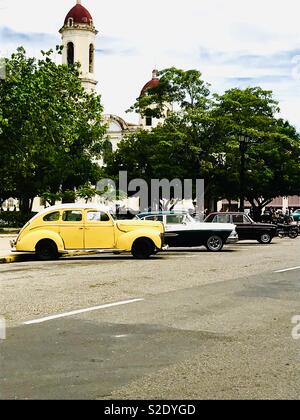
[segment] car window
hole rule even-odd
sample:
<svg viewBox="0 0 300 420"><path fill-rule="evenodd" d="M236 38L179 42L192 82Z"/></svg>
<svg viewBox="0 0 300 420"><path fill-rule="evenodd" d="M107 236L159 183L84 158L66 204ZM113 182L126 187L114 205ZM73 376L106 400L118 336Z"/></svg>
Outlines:
<svg viewBox="0 0 300 420"><path fill-rule="evenodd" d="M217 215L214 219L214 222L219 223L230 223L230 215L228 214L221 214Z"/></svg>
<svg viewBox="0 0 300 420"><path fill-rule="evenodd" d="M153 216L148 216L144 217L144 220L153 221L158 221L163 222L163 216L161 215L151 215Z"/></svg>
<svg viewBox="0 0 300 420"><path fill-rule="evenodd" d="M233 223L243 223L247 221L244 221L244 216L243 214L240 214L236 215L232 215L232 219Z"/></svg>
<svg viewBox="0 0 300 420"><path fill-rule="evenodd" d="M186 215L181 215L177 214L179 215L167 215L167 224L179 224L183 223L185 216Z"/></svg>
<svg viewBox="0 0 300 420"><path fill-rule="evenodd" d="M58 212L54 212L50 213L45 216L44 216L43 220L47 222L58 221L60 217L60 213Z"/></svg>
<svg viewBox="0 0 300 420"><path fill-rule="evenodd" d="M78 222L82 221L82 212L78 210L71 210L69 211L65 211L63 214L63 221L68 222Z"/></svg>
<svg viewBox="0 0 300 420"><path fill-rule="evenodd" d="M91 222L95 221L96 222L105 222L110 221L110 218L108 214L104 212L100 211L89 211L87 214L87 221Z"/></svg>

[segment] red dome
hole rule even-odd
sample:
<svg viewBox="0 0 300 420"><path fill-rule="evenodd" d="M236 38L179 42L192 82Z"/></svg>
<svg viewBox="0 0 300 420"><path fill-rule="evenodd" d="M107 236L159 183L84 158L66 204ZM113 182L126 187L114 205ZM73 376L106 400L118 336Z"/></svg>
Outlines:
<svg viewBox="0 0 300 420"><path fill-rule="evenodd" d="M152 78L149 82L146 83L141 92L141 96L143 95L148 88L152 88L157 86L158 85L160 81L158 77L158 71L153 69Z"/></svg>
<svg viewBox="0 0 300 420"><path fill-rule="evenodd" d="M91 24L91 21L93 21L92 17L88 10L80 4L76 4L69 12L66 17L65 20L65 25L69 23L68 22L69 18L73 18L74 24Z"/></svg>

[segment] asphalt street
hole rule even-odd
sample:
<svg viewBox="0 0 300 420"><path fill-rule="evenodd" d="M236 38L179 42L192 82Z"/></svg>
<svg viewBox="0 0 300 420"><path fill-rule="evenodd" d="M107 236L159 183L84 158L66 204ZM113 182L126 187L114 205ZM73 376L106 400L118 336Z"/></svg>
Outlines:
<svg viewBox="0 0 300 420"><path fill-rule="evenodd" d="M129 256L105 255L62 259L54 262L31 261L14 264L0 265L0 316L6 320L7 330L6 340L0 340L0 399L7 399L243 399L247 398L264 399L300 399L300 341L292 338L292 318L300 313L300 264L299 253L300 239L275 239L271 245L259 245L254 242L246 242L226 247L222 253L208 253L205 249L175 250L158 255L147 261L138 261Z"/></svg>

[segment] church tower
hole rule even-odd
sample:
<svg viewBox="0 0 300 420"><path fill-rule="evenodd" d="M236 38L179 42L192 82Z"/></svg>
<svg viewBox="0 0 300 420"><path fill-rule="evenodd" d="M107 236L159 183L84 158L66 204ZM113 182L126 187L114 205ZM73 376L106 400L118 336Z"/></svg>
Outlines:
<svg viewBox="0 0 300 420"><path fill-rule="evenodd" d="M95 75L95 54L96 36L98 32L95 28L92 17L88 10L81 5L81 0L77 0L77 4L70 10L65 19L64 25L59 31L62 36L63 54L63 64L67 64L71 65L77 62L81 63L81 78L83 86L87 91L91 91L95 90L97 83Z"/></svg>

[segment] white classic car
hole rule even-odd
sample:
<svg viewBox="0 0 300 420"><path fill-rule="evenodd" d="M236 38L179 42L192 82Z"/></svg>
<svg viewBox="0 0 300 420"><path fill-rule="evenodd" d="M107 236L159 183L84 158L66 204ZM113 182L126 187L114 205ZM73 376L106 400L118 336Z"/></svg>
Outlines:
<svg viewBox="0 0 300 420"><path fill-rule="evenodd" d="M147 212L141 213L135 216L137 218L143 220L161 221L165 227L165 243L171 247L194 247L203 245L210 251L216 252L222 250L224 243L235 243L239 240L235 224L225 223L215 223L213 224L197 222L188 212L168 211L161 211L159 212Z"/></svg>

